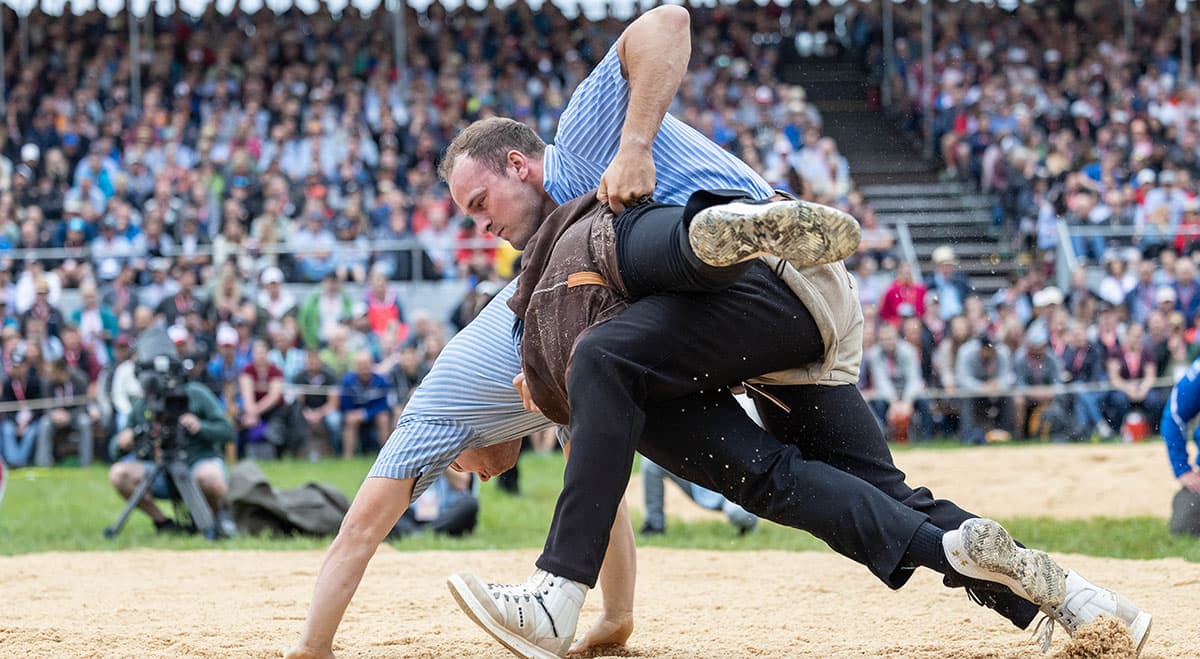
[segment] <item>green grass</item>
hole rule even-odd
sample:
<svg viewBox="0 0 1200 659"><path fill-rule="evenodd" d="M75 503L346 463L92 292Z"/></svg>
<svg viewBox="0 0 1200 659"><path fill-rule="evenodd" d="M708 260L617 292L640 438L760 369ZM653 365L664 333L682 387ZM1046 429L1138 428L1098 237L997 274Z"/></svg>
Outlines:
<svg viewBox="0 0 1200 659"><path fill-rule="evenodd" d="M146 517L137 511L119 537L105 540L101 531L115 520L124 504L107 483L105 466L87 468L26 469L14 471L0 513L0 556L45 551L107 550L140 547L172 549L210 548L214 545L198 537L158 537ZM504 494L491 482L481 487L481 522L474 535L461 540L424 535L393 542L392 546L399 550L536 548L543 544L556 497L561 486L562 462L561 455L525 455L521 463L521 497ZM1200 541L1169 536L1165 520L1150 518L1099 518L1083 521L1018 518L1001 520L1023 542L1046 550L1125 558L1181 557L1190 561L1200 561ZM667 535L638 542L644 546L729 550L823 550L826 546L808 534L765 522L754 535L739 537L725 522L713 521L687 523L671 519ZM314 480L330 483L352 497L371 463L367 459L315 463L289 461L260 464L273 486L288 489ZM323 549L330 541L326 538L276 538L264 536L223 540L215 546L234 549Z"/></svg>

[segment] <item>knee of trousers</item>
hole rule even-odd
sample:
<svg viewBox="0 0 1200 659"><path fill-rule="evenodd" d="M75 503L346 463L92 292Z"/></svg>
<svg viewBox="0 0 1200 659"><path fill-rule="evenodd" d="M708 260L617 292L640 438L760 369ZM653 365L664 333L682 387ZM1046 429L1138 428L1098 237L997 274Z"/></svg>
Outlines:
<svg viewBox="0 0 1200 659"><path fill-rule="evenodd" d="M640 346L624 345L614 337L592 332L578 341L572 352L569 372L567 377L569 393L574 391L572 398L584 391L591 398L599 388L611 390L615 388L633 389L636 385L641 373L644 369L625 356L631 348L640 349Z"/></svg>

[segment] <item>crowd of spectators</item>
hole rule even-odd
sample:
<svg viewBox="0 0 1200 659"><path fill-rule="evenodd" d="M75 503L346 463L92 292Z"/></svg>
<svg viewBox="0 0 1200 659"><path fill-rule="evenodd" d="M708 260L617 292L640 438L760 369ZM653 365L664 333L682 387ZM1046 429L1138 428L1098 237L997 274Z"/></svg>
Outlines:
<svg viewBox="0 0 1200 659"><path fill-rule="evenodd" d="M882 82L893 90L901 111L914 118L909 126L919 128L927 100L933 107L933 140L945 166L944 178L966 182L997 197L994 218L999 234L1012 239L1012 246L1034 257L1053 258L1059 246L1058 221L1090 230L1072 238L1071 248L1081 260L1095 264L1118 255L1110 247L1135 246L1150 259L1167 245L1182 253L1191 252L1200 236L1196 181L1200 170L1200 86L1195 65L1181 61L1180 18L1173 1L1149 0L1133 7L1132 32L1127 35L1122 13L1103 0L1081 0L1070 3L1024 3L1014 12L963 4L937 7L932 71L925 72L919 45L921 7L915 4L896 8L897 38L892 77Z"/></svg>
<svg viewBox="0 0 1200 659"><path fill-rule="evenodd" d="M992 196L994 233L1002 249L1024 265L995 296L980 296L960 270L949 244L934 252L928 282L914 282L906 267L897 268L889 233L863 214L864 246L853 267L860 284L868 325L863 387L873 395L876 412L893 437L951 434L972 442L1011 437L1107 437L1124 427L1133 436L1156 429L1170 384L1196 355L1196 326L1200 287L1195 279L1200 233L1200 142L1200 70L1182 59L1176 3L1152 0L1133 5L1133 28L1128 41L1122 13L1101 0L1080 0L1070 3L1020 3L1015 11L969 3L938 3L934 11L933 70L925 71L921 48L921 3L894 4L896 43L891 67L884 67L878 7L848 4L819 26L830 35L841 35L843 51L863 58L896 102L892 109L922 139L926 102L932 107L933 141L945 169L941 176ZM1104 390L1070 395L1003 395L1014 387L1087 383ZM1072 264L1068 286L1057 287L1057 269ZM1060 221L1070 229L1069 245L1061 245Z"/></svg>
<svg viewBox="0 0 1200 659"><path fill-rule="evenodd" d="M953 435L968 443L1024 438L1085 440L1092 437L1109 438L1121 431L1126 439L1137 439L1156 430L1172 385L1199 354L1196 303L1200 293L1193 256L1177 256L1168 248L1158 257L1171 265L1164 270L1135 251L1124 256L1132 264L1130 272L1113 270L1099 287L1088 286L1086 268L1075 269L1066 292L1048 280L1046 271L1035 267L1011 276L1009 284L990 296L981 296L960 269L952 247L946 244L933 251L933 271L924 282L915 281L907 263L901 263L893 275L865 265L873 259L865 250L853 262L865 319L863 372L860 385L892 439ZM1060 385L1085 385L1078 390L1066 390Z"/></svg>

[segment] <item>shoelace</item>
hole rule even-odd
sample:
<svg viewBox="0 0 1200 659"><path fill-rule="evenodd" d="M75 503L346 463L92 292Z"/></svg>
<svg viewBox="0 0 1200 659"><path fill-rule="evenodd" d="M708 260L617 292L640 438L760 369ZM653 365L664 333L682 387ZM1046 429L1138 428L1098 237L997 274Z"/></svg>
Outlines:
<svg viewBox="0 0 1200 659"><path fill-rule="evenodd" d="M494 599L499 600L502 596L505 601L517 601L522 599L526 602L530 602L533 595L525 584L519 584L513 585L488 583L487 587Z"/></svg>
<svg viewBox="0 0 1200 659"><path fill-rule="evenodd" d="M1041 617L1034 627L1034 631L1031 639L1036 641L1039 645L1043 654L1048 652L1050 648L1055 627L1055 619L1048 613Z"/></svg>

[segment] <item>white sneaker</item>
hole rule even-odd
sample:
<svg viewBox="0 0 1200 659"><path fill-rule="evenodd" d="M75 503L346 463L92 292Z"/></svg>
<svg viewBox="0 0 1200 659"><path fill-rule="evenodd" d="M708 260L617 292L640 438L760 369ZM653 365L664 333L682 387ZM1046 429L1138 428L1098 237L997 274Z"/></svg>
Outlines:
<svg viewBox="0 0 1200 659"><path fill-rule="evenodd" d="M473 575L462 573L452 575L447 582L452 594L463 611L476 623L517 656L530 658L545 659L564 657L574 638L578 619L588 588L583 584L562 578L537 569L525 584L513 585L486 584Z"/></svg>
<svg viewBox="0 0 1200 659"><path fill-rule="evenodd" d="M1040 606L1059 606L1066 598L1066 572L1044 552L1018 547L1004 528L992 519L972 518L963 522L959 529L947 532L943 537L943 548L952 568L959 573L972 578L1002 584L1018 595Z"/></svg>
<svg viewBox="0 0 1200 659"><path fill-rule="evenodd" d="M689 225L689 243L698 258L712 266L725 267L766 255L772 255L791 262L796 267L808 267L842 260L854 253L861 239L861 229L856 219L841 210L819 204L796 200L786 200L763 203L735 202L708 207L696 214Z"/></svg>
<svg viewBox="0 0 1200 659"><path fill-rule="evenodd" d="M1152 622L1152 615L1140 609L1118 593L1091 583L1073 571L1067 574L1066 583L1067 594L1064 602L1056 607L1043 606L1042 611L1048 617L1043 620L1058 621L1072 637L1080 627L1092 622L1101 615L1108 615L1119 619L1128 629L1136 649L1135 656L1140 654L1148 638ZM1051 621L1040 634L1043 652L1048 651L1055 625Z"/></svg>

